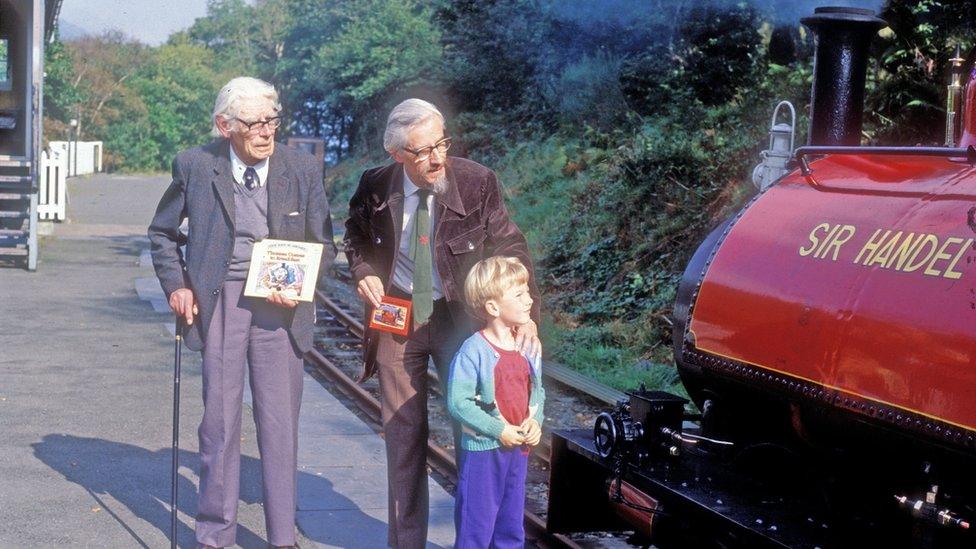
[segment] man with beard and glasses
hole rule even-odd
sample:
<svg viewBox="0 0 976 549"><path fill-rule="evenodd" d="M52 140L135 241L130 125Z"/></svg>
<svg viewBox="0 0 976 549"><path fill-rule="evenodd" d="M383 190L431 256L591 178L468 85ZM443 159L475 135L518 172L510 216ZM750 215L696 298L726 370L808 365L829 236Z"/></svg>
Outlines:
<svg viewBox="0 0 976 549"><path fill-rule="evenodd" d="M444 117L433 104L419 99L409 99L396 106L389 115L383 142L394 163L365 171L351 201L345 236L345 252L359 293L368 314L387 295L412 301L412 312L406 335L368 329L365 335L363 380L378 371L382 398L382 417L387 452L389 495L389 545L396 548L422 548L427 543L428 499L426 462L428 430L427 415L427 371L429 359L433 359L445 395L448 369L461 342L473 333L478 325L464 306L464 280L475 262L496 255L518 257L530 272L529 286L533 300L531 320L517 328L516 344L531 356L542 352L536 329L540 316L540 300L524 235L509 218L494 171L469 160L445 155L452 142L445 134ZM455 426L455 444L460 434Z"/></svg>

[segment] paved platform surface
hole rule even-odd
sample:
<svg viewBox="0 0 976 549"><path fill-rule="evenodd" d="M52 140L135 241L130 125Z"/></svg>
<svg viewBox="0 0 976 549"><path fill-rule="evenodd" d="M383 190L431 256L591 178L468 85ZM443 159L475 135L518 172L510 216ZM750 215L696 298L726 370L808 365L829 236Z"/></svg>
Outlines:
<svg viewBox="0 0 976 549"><path fill-rule="evenodd" d="M0 269L0 479L0 547L166 547L169 543L173 342L172 319L149 265L145 229L168 177L98 176L69 180L69 222L46 227L51 235L42 238L38 272ZM302 547L384 547L386 538L386 470L382 439L307 373L300 426L298 520ZM179 538L180 547L194 547L193 528L198 483L197 426L202 413L199 353L183 353ZM245 406L242 435L242 479L237 542L241 548L266 547L261 495L260 467L250 406ZM448 547L453 543L452 498L431 480L431 521L429 547Z"/></svg>

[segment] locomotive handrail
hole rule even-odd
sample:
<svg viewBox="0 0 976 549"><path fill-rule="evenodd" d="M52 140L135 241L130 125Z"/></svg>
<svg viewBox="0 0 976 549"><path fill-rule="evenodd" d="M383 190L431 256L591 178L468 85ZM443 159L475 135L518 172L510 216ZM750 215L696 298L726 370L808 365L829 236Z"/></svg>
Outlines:
<svg viewBox="0 0 976 549"><path fill-rule="evenodd" d="M795 157L800 165L801 173L806 176L812 175L813 171L810 167L807 156L828 155L902 155L962 158L971 165L976 164L976 149L972 145L966 148L928 147L870 147L848 146L807 146L796 148Z"/></svg>

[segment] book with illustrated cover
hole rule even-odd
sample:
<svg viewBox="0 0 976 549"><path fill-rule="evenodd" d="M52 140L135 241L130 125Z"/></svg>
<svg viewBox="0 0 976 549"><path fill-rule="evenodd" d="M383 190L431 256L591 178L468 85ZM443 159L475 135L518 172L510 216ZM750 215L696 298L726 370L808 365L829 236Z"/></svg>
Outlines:
<svg viewBox="0 0 976 549"><path fill-rule="evenodd" d="M373 309L370 318L369 328L390 332L395 334L404 335L408 333L411 318L410 314L412 305L411 301L384 295L379 306Z"/></svg>
<svg viewBox="0 0 976 549"><path fill-rule="evenodd" d="M320 263L324 246L320 243L313 243L272 239L265 239L254 243L244 294L244 296L266 298L273 292L278 292L288 299L309 302L313 301Z"/></svg>

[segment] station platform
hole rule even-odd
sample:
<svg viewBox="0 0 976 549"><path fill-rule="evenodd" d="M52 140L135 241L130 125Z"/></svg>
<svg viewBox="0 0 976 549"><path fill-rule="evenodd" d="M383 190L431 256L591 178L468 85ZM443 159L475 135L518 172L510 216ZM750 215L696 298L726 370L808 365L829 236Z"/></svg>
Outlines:
<svg viewBox="0 0 976 549"><path fill-rule="evenodd" d="M47 226L47 236L42 237L37 272L0 267L0 469L0 547L165 547L169 546L173 341L173 319L152 272L145 230L169 177L99 176L69 180L69 222ZM349 410L321 384L306 373L300 428L298 518L301 547L377 548L386 546L387 489L384 448L381 436ZM199 353L183 349L180 448L179 547L194 547L193 529L198 487L197 427L202 413ZM251 408L245 405L242 426L242 473L237 544L245 548L266 548L258 454ZM453 498L431 479L430 547L450 547L453 542Z"/></svg>

